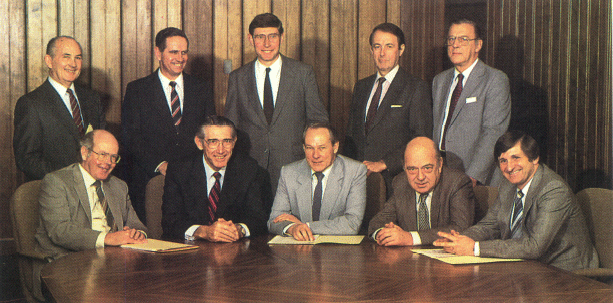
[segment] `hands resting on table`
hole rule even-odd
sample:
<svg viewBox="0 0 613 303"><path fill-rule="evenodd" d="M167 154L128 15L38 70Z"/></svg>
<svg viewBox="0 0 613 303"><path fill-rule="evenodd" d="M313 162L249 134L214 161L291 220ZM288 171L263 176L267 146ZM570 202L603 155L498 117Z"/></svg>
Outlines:
<svg viewBox="0 0 613 303"><path fill-rule="evenodd" d="M287 229L286 233L290 235L295 239L299 241L314 241L313 233L309 226L301 221L293 215L289 214L281 214L274 219L273 222L276 223L284 221L289 221L294 223Z"/></svg>
<svg viewBox="0 0 613 303"><path fill-rule="evenodd" d="M146 243L147 239L145 234L139 230L126 226L122 229L124 230L106 234L104 241L104 244L108 246L117 246L125 244L135 244Z"/></svg>

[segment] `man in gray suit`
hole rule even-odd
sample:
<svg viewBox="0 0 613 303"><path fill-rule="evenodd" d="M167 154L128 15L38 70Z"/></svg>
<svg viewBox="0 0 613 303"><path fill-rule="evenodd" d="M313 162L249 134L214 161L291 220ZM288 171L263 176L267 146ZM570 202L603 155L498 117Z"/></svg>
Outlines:
<svg viewBox="0 0 613 303"><path fill-rule="evenodd" d="M479 29L475 22L463 19L452 23L446 40L448 55L454 67L435 76L432 89L433 103L433 139L445 153L446 164L451 167L462 169L472 178L474 184L497 185L503 178L495 171L495 162L491 155L495 142L507 129L509 124L511 105L509 79L503 72L490 67L478 59L483 43Z"/></svg>
<svg viewBox="0 0 613 303"><path fill-rule="evenodd" d="M302 132L307 122L328 122L328 115L321 101L312 67L279 54L279 47L283 40L283 28L280 20L269 12L255 17L249 27L249 40L257 55L257 59L232 72L229 77L225 116L235 123L238 131L237 151L247 151L264 168L270 173L273 192L276 188L281 167L302 158Z"/></svg>
<svg viewBox="0 0 613 303"><path fill-rule="evenodd" d="M589 233L581 210L571 190L563 179L545 165L539 163L539 149L535 140L521 131L510 131L501 136L495 144L494 155L506 180L500 185L498 199L481 221L460 234L452 229L450 234L439 231L439 236L444 238L435 241L434 245L443 246L446 251L461 255L489 257L533 259L570 271L580 269L597 267L599 263L597 253L591 242Z"/></svg>
<svg viewBox="0 0 613 303"><path fill-rule="evenodd" d="M437 239L437 232L455 230L461 231L469 227L473 222L475 207L475 199L470 178L463 173L443 165L443 160L437 146L431 139L424 137L418 137L408 142L404 155L404 169L406 174L401 174L394 178L394 194L387 202L384 207L370 222L369 233L379 245L388 246L405 246L430 244Z"/></svg>
<svg viewBox="0 0 613 303"><path fill-rule="evenodd" d="M268 228L271 233L293 236L297 240L313 240L313 234L357 234L362 222L366 203L366 167L361 163L342 156L337 156L339 144L330 126L326 123L312 123L307 126L304 132L303 147L306 158L285 166L281 169L281 176L268 223Z"/></svg>

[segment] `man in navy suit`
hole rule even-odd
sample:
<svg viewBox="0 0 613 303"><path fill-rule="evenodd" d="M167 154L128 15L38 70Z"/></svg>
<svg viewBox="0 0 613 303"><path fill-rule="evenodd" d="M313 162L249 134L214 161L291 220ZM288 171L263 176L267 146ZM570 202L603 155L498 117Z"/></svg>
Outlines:
<svg viewBox="0 0 613 303"><path fill-rule="evenodd" d="M142 221L146 223L144 200L146 184L149 180L159 174L165 175L168 162L189 159L198 152L193 137L206 116L216 114L210 87L204 81L183 72L188 58L189 41L183 30L170 27L160 31L156 36L155 55L159 62L159 69L146 77L130 82L127 86L122 107L122 141L127 160L131 162L130 192L135 209Z"/></svg>

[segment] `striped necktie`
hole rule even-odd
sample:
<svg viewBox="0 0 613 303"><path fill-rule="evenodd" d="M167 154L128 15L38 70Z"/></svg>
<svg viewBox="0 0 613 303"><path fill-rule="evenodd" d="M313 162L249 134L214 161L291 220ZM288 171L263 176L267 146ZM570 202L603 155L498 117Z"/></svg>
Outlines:
<svg viewBox="0 0 613 303"><path fill-rule="evenodd" d="M514 202L514 206L513 211L510 222L511 238L517 238L521 237L522 232L521 231L520 224L523 214L523 209L522 198L524 194L521 190L518 190L515 197Z"/></svg>
<svg viewBox="0 0 613 303"><path fill-rule="evenodd" d="M172 81L168 84L172 87L171 94L171 105L172 115L175 127L178 128L179 124L181 123L182 113L181 114L180 100L177 92L175 88L176 84L178 84L174 81Z"/></svg>

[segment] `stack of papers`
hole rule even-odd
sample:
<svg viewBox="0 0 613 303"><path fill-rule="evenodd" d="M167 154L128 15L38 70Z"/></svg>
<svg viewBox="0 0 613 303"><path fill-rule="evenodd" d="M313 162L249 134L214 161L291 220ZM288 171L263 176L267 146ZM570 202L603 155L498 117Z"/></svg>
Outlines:
<svg viewBox="0 0 613 303"><path fill-rule="evenodd" d="M521 259L513 259L491 258L480 257L470 256L458 256L448 252L446 252L442 249L412 249L413 252L418 253L423 255L446 263L455 265L460 264L479 264L484 263L503 262L507 262L524 261Z"/></svg>
<svg viewBox="0 0 613 303"><path fill-rule="evenodd" d="M193 245L178 243L159 240L153 239L148 239L148 243L138 244L125 244L120 246L123 248L128 248L147 251L158 252L169 252L185 250L194 249L198 248L198 245Z"/></svg>
<svg viewBox="0 0 613 303"><path fill-rule="evenodd" d="M314 235L315 241L300 241L296 240L292 237L286 237L277 235L273 239L268 242L268 244L318 244L323 243L344 244L348 244L355 245L360 244L364 237L363 235L355 236L345 236L323 235Z"/></svg>

